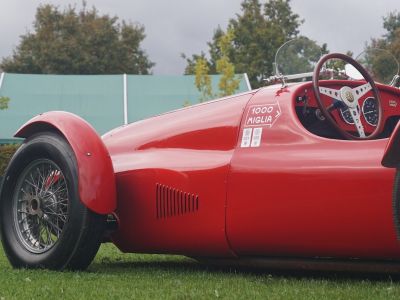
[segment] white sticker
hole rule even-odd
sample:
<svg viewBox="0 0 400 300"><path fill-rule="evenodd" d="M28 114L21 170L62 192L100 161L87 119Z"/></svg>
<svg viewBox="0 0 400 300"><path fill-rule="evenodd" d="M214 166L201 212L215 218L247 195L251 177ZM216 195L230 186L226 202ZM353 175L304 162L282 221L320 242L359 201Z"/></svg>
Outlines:
<svg viewBox="0 0 400 300"><path fill-rule="evenodd" d="M259 147L261 143L262 132L262 128L254 128L251 143L251 147Z"/></svg>
<svg viewBox="0 0 400 300"><path fill-rule="evenodd" d="M254 126L252 127L266 126L271 128L276 121L282 113L278 102L270 104L256 105L250 106L245 120L245 126L247 127Z"/></svg>
<svg viewBox="0 0 400 300"><path fill-rule="evenodd" d="M241 147L249 147L251 142L252 132L252 128L245 128L243 131L242 139L241 143Z"/></svg>

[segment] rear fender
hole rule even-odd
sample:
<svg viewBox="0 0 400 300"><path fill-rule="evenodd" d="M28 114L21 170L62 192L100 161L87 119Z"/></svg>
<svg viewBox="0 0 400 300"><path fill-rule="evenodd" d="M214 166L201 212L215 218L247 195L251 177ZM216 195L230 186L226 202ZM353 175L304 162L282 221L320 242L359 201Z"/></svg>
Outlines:
<svg viewBox="0 0 400 300"><path fill-rule="evenodd" d="M400 167L400 122L398 122L386 146L383 157L381 163L384 167L392 168L396 168Z"/></svg>
<svg viewBox="0 0 400 300"><path fill-rule="evenodd" d="M113 212L116 207L116 190L115 177L111 159L107 149L93 127L84 120L72 113L58 112L49 112L36 116L25 124L16 132L15 137L26 138L34 134L49 130L56 131L64 137L72 148L76 158L77 163L80 200L90 209L95 212L101 214L107 214Z"/></svg>

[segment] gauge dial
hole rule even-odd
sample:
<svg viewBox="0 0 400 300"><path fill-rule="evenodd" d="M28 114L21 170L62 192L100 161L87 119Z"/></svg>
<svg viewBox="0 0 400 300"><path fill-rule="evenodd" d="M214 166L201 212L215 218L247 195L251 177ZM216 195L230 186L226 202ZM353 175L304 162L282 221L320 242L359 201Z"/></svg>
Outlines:
<svg viewBox="0 0 400 300"><path fill-rule="evenodd" d="M372 126L377 126L378 120L378 107L376 99L372 97L369 97L365 99L363 103L362 110L364 117L367 123Z"/></svg>
<svg viewBox="0 0 400 300"><path fill-rule="evenodd" d="M354 124L354 121L348 108L346 107L340 107L340 110L341 116L345 122L346 123L352 125ZM360 111L359 106L357 106L357 110Z"/></svg>

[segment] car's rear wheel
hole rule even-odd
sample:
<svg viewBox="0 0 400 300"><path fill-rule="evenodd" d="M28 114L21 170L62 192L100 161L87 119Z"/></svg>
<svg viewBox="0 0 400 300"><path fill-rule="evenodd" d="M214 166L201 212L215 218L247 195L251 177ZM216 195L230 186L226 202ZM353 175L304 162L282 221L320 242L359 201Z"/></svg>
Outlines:
<svg viewBox="0 0 400 300"><path fill-rule="evenodd" d="M6 171L0 197L0 230L4 250L11 263L15 267L61 269L85 269L91 262L96 254L99 247L104 229L104 217L91 211L83 205L79 198L78 185L77 165L74 153L63 137L55 133L48 132L33 136L25 141L13 157Z"/></svg>

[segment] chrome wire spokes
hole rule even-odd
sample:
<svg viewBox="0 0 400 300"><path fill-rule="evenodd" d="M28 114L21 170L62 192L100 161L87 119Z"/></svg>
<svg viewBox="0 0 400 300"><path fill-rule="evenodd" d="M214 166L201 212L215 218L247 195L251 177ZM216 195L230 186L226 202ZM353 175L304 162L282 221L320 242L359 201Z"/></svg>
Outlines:
<svg viewBox="0 0 400 300"><path fill-rule="evenodd" d="M18 238L23 246L29 251L35 253L41 253L45 252L54 246L60 237L68 220L69 205L67 184L64 175L59 167L52 161L45 159L40 159L34 161L25 168L18 180L13 204L14 218L14 223Z"/></svg>

